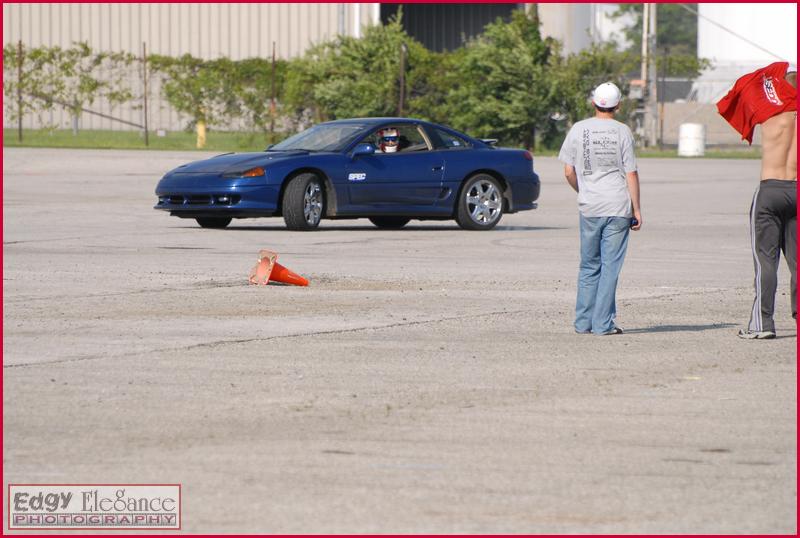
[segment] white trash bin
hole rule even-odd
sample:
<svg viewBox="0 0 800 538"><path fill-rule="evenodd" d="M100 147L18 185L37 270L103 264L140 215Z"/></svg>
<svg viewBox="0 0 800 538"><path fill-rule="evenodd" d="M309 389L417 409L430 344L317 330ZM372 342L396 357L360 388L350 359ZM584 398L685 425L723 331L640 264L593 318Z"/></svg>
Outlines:
<svg viewBox="0 0 800 538"><path fill-rule="evenodd" d="M703 156L705 152L705 125L696 123L686 123L680 125L679 134L678 155L684 157L694 157Z"/></svg>

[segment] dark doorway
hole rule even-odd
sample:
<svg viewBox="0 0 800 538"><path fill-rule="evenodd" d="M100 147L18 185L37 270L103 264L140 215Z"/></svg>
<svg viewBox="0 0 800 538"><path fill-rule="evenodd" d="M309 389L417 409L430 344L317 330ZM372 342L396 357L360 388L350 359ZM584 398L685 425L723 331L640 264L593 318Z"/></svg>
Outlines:
<svg viewBox="0 0 800 538"><path fill-rule="evenodd" d="M469 39L482 33L486 24L494 21L499 17L507 21L514 10L519 8L519 4L380 4L381 23L385 24L398 12L398 8L402 5L402 24L407 33L432 51L452 50L461 46Z"/></svg>

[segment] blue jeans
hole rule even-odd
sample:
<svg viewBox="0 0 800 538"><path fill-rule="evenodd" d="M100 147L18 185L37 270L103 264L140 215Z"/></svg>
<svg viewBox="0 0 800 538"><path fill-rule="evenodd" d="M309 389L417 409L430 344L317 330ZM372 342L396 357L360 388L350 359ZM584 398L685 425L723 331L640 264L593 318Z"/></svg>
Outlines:
<svg viewBox="0 0 800 538"><path fill-rule="evenodd" d="M615 327L615 317L616 313L615 296L618 279L626 253L631 219L623 217L585 217L581 214L580 219L581 257L576 306L575 330L579 332L591 332L595 334L603 334L611 332Z"/></svg>

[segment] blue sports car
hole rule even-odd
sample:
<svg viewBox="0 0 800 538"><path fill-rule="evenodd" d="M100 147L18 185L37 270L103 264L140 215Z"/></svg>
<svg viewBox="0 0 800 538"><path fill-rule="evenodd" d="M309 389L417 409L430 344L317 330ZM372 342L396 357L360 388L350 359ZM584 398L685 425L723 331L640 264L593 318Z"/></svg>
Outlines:
<svg viewBox="0 0 800 538"><path fill-rule="evenodd" d="M293 230L314 230L322 218L339 219L368 218L379 228L400 228L413 219L455 219L463 229L488 230L497 225L503 214L536 208L540 187L530 151L493 147L494 140L476 139L441 125L407 118L361 118L322 123L270 147L263 152L226 154L181 166L167 173L156 186L157 208L180 218L193 218L204 228L224 228L235 218L283 216L287 227Z"/></svg>

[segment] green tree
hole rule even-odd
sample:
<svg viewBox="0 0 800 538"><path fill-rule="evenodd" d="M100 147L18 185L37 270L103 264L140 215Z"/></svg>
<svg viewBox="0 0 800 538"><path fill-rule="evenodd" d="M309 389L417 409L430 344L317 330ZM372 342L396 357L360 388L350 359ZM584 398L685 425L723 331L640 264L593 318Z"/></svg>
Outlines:
<svg viewBox="0 0 800 538"><path fill-rule="evenodd" d="M236 63L227 58L204 60L186 54L177 58L152 54L148 59L151 69L159 76L163 93L169 103L179 112L188 116L191 120L187 128L191 129L197 122L203 122L209 125L221 125L242 114L239 73Z"/></svg>
<svg viewBox="0 0 800 538"><path fill-rule="evenodd" d="M74 43L70 48L52 47L23 48L22 65L22 82L18 81L17 73L19 61L17 50L13 43L4 46L4 91L7 98L7 109L11 108L13 117L33 111L39 113L50 110L56 105L66 106L74 120L74 128L84 109L102 97L113 106L132 99L132 93L129 86L130 67L136 58L126 53L93 52L87 43ZM15 107L17 89L21 89L25 97L22 109Z"/></svg>
<svg viewBox="0 0 800 538"><path fill-rule="evenodd" d="M276 109L272 111L271 100L273 85L273 72L271 59L251 58L235 61L225 58L204 60L187 54L177 58L155 55L149 58L151 69L160 77L163 93L169 103L179 112L191 118L186 129L191 129L198 121L218 127L232 127L236 120L242 119L246 129L269 133L275 121L280 119L280 105L284 92L287 61L277 60L275 64L275 79Z"/></svg>
<svg viewBox="0 0 800 538"><path fill-rule="evenodd" d="M613 82L626 94L629 88L627 74L638 66L638 56L618 50L613 43L593 44L588 48L558 60L550 69L550 74L557 91L553 92L552 113L541 129L541 141L544 146L550 148L558 148L562 144L567 130L575 122L593 115L594 109L591 103L591 92L598 85L604 82ZM623 99L616 119L626 122L634 105L630 100Z"/></svg>
<svg viewBox="0 0 800 538"><path fill-rule="evenodd" d="M455 127L457 120L453 115L461 108L453 105L450 93L460 82L460 69L466 56L466 50L464 46L450 51L435 53L431 52L427 62L421 66L417 66L417 83L412 91L413 115L419 118Z"/></svg>
<svg viewBox="0 0 800 538"><path fill-rule="evenodd" d="M401 48L404 43L408 50L405 62L405 93L404 114L425 116L430 97L430 90L435 87L431 79L437 74L435 55L405 33L398 17L386 24L367 27L361 39L338 35L334 40L314 46L302 57L292 61L288 68L285 99L297 116L309 109L315 122L348 117L391 116L397 115L399 106Z"/></svg>
<svg viewBox="0 0 800 538"><path fill-rule="evenodd" d="M595 44L586 49L562 59L552 73L558 90L555 94L555 106L557 118L564 119L571 123L582 119L594 113L590 98L592 90L598 85L604 82L613 82L626 94L628 90L627 73L637 68L639 58L631 53L618 51L612 42L603 44ZM625 120L624 109L620 119ZM625 99L623 105L627 104Z"/></svg>
<svg viewBox="0 0 800 538"><path fill-rule="evenodd" d="M126 53L93 52L86 42L74 43L71 48L60 50L56 46L57 70L62 80L58 90L50 93L67 104L74 121L73 128L77 131L77 122L84 108L91 105L99 98L103 98L112 106L131 100L132 94L129 86L130 66L136 59L133 55Z"/></svg>
<svg viewBox="0 0 800 538"><path fill-rule="evenodd" d="M56 69L57 61L57 53L55 49L40 47L31 49L23 45L21 57L17 45L9 43L4 46L3 53L3 78L4 102L6 114L11 120L15 121L31 113L37 114L41 123L47 124L41 114L54 108L53 98L43 98L47 95L58 94L63 82ZM22 99L18 100L18 92L22 93Z"/></svg>
<svg viewBox="0 0 800 538"><path fill-rule="evenodd" d="M554 95L558 90L551 76L552 68L559 66L556 41L541 38L538 19L517 10L508 23L499 20L486 26L484 33L468 43L458 58L454 73L450 80L451 88L448 93L446 110L453 126L476 136L498 138L504 144L533 148L537 129L547 125L553 110Z"/></svg>
<svg viewBox="0 0 800 538"><path fill-rule="evenodd" d="M280 60L275 61L275 79L274 86L276 98L276 106L274 111L271 107L271 99L273 88L273 72L271 60L256 58L249 58L234 63L236 83L233 90L239 103L237 107L249 128L254 128L263 133L267 133L272 130L274 122L279 119L284 90L286 73L286 61Z"/></svg>
<svg viewBox="0 0 800 538"><path fill-rule="evenodd" d="M696 11L698 4L658 4L656 16L656 50L658 71L669 76L684 76L693 77L710 64L709 60L697 58L697 16L682 6L686 6ZM630 45L628 51L641 57L643 3L619 4L612 18L631 17L633 22L623 30L623 34Z"/></svg>

